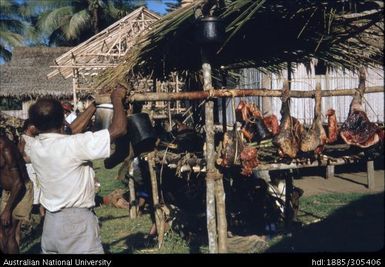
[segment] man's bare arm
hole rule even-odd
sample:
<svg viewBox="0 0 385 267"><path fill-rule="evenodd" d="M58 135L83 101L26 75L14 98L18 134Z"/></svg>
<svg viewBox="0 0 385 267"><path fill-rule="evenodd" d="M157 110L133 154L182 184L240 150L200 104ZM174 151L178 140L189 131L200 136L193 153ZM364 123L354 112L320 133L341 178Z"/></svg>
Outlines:
<svg viewBox="0 0 385 267"><path fill-rule="evenodd" d="M96 107L94 103L93 103L89 105L86 110L79 115L69 126L71 129L72 134L75 134L83 132L86 128L88 124L96 110Z"/></svg>
<svg viewBox="0 0 385 267"><path fill-rule="evenodd" d="M11 221L11 215L13 210L17 204L17 200L19 200L22 195L24 195L26 189L21 177L17 164L16 160L9 149L5 147L3 154L5 161L5 165L8 166L8 173L12 176L8 179L12 179L11 184L12 184L10 192L10 196L6 205L0 217L2 225L6 226L10 225Z"/></svg>
<svg viewBox="0 0 385 267"><path fill-rule="evenodd" d="M124 109L123 102L124 99L126 95L126 90L123 86L118 85L116 89L112 92L111 97L111 101L113 105L114 112L113 113L112 122L109 128L108 128L110 135L111 142L113 142L115 139L124 135L127 133L127 122L126 113Z"/></svg>

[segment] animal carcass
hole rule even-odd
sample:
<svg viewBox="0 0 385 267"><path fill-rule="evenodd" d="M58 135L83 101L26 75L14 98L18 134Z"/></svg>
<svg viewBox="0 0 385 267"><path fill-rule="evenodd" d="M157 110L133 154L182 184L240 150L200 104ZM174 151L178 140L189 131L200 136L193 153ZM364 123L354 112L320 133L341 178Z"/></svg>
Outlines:
<svg viewBox="0 0 385 267"><path fill-rule="evenodd" d="M277 146L280 157L286 157L295 158L299 149L300 138L300 134L302 130L302 127L299 122L292 117L290 115L289 103L290 97L288 84L289 83L285 82L281 97L282 103L281 111L282 117L280 125L280 130L278 134L273 138L273 144Z"/></svg>
<svg viewBox="0 0 385 267"><path fill-rule="evenodd" d="M326 144L327 138L325 131L322 125L321 114L321 104L322 100L321 91L321 86L318 82L316 87L315 102L315 107L314 111L315 115L312 126L308 131L304 133L301 139L300 147L301 151L305 152L309 152L314 151L314 154L318 154L322 152L325 144Z"/></svg>
<svg viewBox="0 0 385 267"><path fill-rule="evenodd" d="M374 123L370 122L364 110L362 103L362 96L364 92L365 88L365 72L361 71L360 74L360 78L359 89L353 98L351 103L348 117L341 127L340 135L346 144L357 146L361 148L367 148L372 146L378 143L381 139L382 134L380 128Z"/></svg>
<svg viewBox="0 0 385 267"><path fill-rule="evenodd" d="M326 115L328 118L328 134L327 143L330 144L334 143L337 139L338 135L338 128L337 121L334 109L329 109L326 114Z"/></svg>
<svg viewBox="0 0 385 267"><path fill-rule="evenodd" d="M242 170L241 174L246 176L250 176L252 173L253 168L257 167L259 163L257 156L257 149L254 147L245 147L242 151L240 155L241 162L242 166Z"/></svg>

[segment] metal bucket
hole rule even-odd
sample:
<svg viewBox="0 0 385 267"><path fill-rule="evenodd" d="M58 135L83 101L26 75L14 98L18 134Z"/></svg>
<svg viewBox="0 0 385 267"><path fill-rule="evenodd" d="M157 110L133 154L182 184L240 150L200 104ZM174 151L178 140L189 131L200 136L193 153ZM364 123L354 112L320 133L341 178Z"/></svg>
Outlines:
<svg viewBox="0 0 385 267"><path fill-rule="evenodd" d="M135 155L137 155L144 152L148 152L154 150L155 144L157 138L155 130L152 125L148 113L137 113L131 115L127 117L127 127L128 135L132 145Z"/></svg>
<svg viewBox="0 0 385 267"><path fill-rule="evenodd" d="M96 106L95 118L95 122L94 126L95 130L99 130L106 129L111 125L113 113L113 105L111 104L101 104Z"/></svg>

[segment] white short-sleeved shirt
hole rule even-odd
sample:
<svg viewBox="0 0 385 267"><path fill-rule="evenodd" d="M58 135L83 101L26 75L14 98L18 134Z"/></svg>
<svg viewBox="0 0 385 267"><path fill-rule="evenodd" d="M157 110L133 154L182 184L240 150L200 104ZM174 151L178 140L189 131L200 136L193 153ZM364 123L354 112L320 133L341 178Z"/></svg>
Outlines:
<svg viewBox="0 0 385 267"><path fill-rule="evenodd" d="M26 168L28 175L30 179L33 183L33 189L34 193L33 204L39 204L40 194L40 187L39 182L38 182L36 177L36 173L31 163L27 162L26 164ZM28 156L30 155L31 147L31 143L33 142L34 138L24 134L22 134L22 138L24 139L25 143L24 151Z"/></svg>
<svg viewBox="0 0 385 267"><path fill-rule="evenodd" d="M29 154L34 169L41 188L40 202L49 212L54 212L64 208L74 207L81 208L89 208L95 205L94 199L95 195L94 177L95 175L91 165L91 160L102 159L110 156L110 137L108 129L95 132L89 132L73 135L66 135L54 133L47 133L41 134L33 140Z"/></svg>

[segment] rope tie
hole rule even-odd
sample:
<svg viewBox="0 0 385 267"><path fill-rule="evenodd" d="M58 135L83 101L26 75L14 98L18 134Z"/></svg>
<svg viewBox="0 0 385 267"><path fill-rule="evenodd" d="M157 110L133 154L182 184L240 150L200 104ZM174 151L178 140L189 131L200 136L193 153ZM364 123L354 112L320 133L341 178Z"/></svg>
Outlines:
<svg viewBox="0 0 385 267"><path fill-rule="evenodd" d="M208 99L210 99L214 97L214 88L212 87L208 90L209 96L208 94Z"/></svg>
<svg viewBox="0 0 385 267"><path fill-rule="evenodd" d="M222 174L217 172L218 171L212 170L208 171L206 173L206 180L215 180L213 181L219 180L223 178Z"/></svg>

